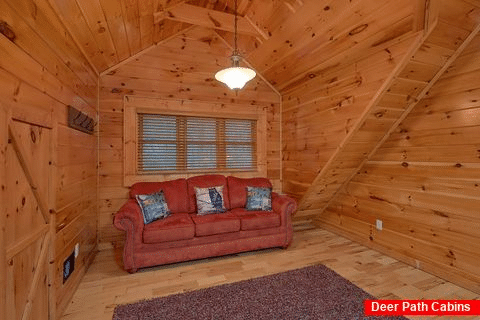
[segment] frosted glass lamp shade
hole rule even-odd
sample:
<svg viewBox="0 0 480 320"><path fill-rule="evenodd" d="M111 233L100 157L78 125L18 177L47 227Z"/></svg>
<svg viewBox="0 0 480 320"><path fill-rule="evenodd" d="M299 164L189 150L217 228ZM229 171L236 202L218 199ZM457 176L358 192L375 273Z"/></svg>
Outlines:
<svg viewBox="0 0 480 320"><path fill-rule="evenodd" d="M227 85L231 89L242 89L246 83L252 79L256 76L256 72L252 69L241 67L235 66L233 67L227 68L219 71L215 74L215 78L219 81Z"/></svg>

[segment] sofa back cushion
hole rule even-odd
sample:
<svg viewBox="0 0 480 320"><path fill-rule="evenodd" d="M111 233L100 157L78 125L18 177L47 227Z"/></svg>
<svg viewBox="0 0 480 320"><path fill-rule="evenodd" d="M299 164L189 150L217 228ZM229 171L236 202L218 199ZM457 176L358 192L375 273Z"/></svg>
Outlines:
<svg viewBox="0 0 480 320"><path fill-rule="evenodd" d="M257 187L272 188L272 185L269 179L265 178L240 178L229 176L227 179L229 192L230 208L245 208L247 201L247 186L253 187Z"/></svg>
<svg viewBox="0 0 480 320"><path fill-rule="evenodd" d="M204 175L198 176L191 177L187 179L189 206L189 212L193 213L197 212L195 187L202 188L210 187L223 186L223 194L222 194L225 207L228 211L230 209L229 194L226 177L222 175Z"/></svg>
<svg viewBox="0 0 480 320"><path fill-rule="evenodd" d="M162 182L142 182L136 183L131 187L130 192L130 198L135 199L136 195L145 194L149 194L163 190L167 204L169 209L172 214L177 213L184 212L189 212L189 206L187 190L187 186L186 179L180 179Z"/></svg>

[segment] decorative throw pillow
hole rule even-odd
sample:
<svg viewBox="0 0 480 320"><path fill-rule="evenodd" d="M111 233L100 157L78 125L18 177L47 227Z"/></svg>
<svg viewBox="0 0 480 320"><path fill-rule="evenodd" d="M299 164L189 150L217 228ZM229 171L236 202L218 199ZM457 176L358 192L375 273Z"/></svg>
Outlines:
<svg viewBox="0 0 480 320"><path fill-rule="evenodd" d="M270 211L272 210L271 197L272 189L264 187L253 187L247 186L247 197L246 210Z"/></svg>
<svg viewBox="0 0 480 320"><path fill-rule="evenodd" d="M170 215L170 213L163 191L159 191L159 192L151 194L141 195L136 195L136 199L141 209L143 216L145 224L148 224L156 220L164 218Z"/></svg>
<svg viewBox="0 0 480 320"><path fill-rule="evenodd" d="M224 204L223 193L223 186L214 186L216 187L200 188L195 186L196 199L197 209L197 213L201 215L215 213L219 213L227 211Z"/></svg>

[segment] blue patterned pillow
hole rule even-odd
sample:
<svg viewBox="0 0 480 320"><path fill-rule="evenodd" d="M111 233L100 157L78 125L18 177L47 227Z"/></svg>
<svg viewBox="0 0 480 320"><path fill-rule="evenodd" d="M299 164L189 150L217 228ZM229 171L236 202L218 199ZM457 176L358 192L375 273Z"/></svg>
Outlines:
<svg viewBox="0 0 480 320"><path fill-rule="evenodd" d="M143 195L136 195L136 199L141 209L143 216L145 224L148 224L156 220L164 218L170 215L170 213L163 191L161 191L156 193Z"/></svg>
<svg viewBox="0 0 480 320"><path fill-rule="evenodd" d="M272 211L271 197L272 189L264 187L253 187L247 186L247 197L246 210L268 211Z"/></svg>
<svg viewBox="0 0 480 320"><path fill-rule="evenodd" d="M201 215L215 213L219 213L227 211L224 204L223 193L223 186L214 186L216 187L201 188L195 187L196 198L197 210L197 214Z"/></svg>

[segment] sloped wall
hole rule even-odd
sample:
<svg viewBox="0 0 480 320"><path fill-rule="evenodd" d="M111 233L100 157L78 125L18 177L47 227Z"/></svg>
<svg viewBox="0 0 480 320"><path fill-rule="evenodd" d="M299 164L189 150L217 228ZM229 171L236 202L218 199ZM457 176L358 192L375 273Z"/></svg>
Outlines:
<svg viewBox="0 0 480 320"><path fill-rule="evenodd" d="M371 159L318 219L319 225L370 246L476 292L480 292L480 233L480 128L480 63L478 57L480 46L480 36L476 36L474 40L430 91L427 98L421 101ZM375 229L376 218L383 221L383 231Z"/></svg>
<svg viewBox="0 0 480 320"><path fill-rule="evenodd" d="M97 170L96 165L97 137L74 130L67 126L67 105L72 105L96 120L97 114L97 75L90 65L50 6L47 0L32 1L28 0L0 1L0 20L7 23L15 35L13 41L0 34L0 105L17 118L28 123L37 123L44 120L51 123L54 149L52 156L55 173L50 182L55 186L51 202L51 222L54 230L53 253L55 267L50 310L59 317L72 296L95 252L97 236L96 225ZM72 252L76 243L80 243L80 252L75 265L75 270L67 282L63 283L63 262Z"/></svg>
<svg viewBox="0 0 480 320"><path fill-rule="evenodd" d="M310 186L317 175L336 150L355 124L357 120L394 69L401 61L412 42L411 32L402 32L403 28L399 27L398 36L368 49L351 62L347 60L329 67L310 79L282 94L283 102L282 124L283 136L283 191L300 200Z"/></svg>
<svg viewBox="0 0 480 320"><path fill-rule="evenodd" d="M280 97L258 77L246 85L246 87L236 93L223 86L214 79L215 72L229 64L228 57L232 54L230 50L214 31L197 27L188 30L176 37L156 47L101 77L100 88L100 135L99 156L100 160L99 175L99 241L106 246L123 242L123 232L115 229L112 223L114 215L127 199L128 187L124 186L123 171L124 160L123 147L123 99L125 95L163 99L181 99L217 103L225 103L242 108L262 107L267 108L267 176L273 181L275 190L281 190L280 175Z"/></svg>

